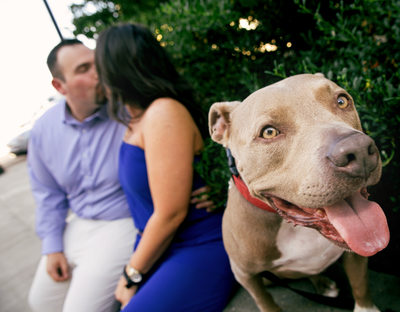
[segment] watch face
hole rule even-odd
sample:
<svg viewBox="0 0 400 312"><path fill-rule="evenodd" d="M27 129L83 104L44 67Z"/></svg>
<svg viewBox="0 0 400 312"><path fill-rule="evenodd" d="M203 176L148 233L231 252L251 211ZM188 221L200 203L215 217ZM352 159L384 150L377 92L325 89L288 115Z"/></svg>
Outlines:
<svg viewBox="0 0 400 312"><path fill-rule="evenodd" d="M131 267L129 267L127 271L127 273L130 278L134 283L138 283L142 281L142 276L138 271Z"/></svg>
<svg viewBox="0 0 400 312"><path fill-rule="evenodd" d="M137 283L141 282L142 278L142 275L139 273L135 273L137 274L133 274L131 278L133 282Z"/></svg>

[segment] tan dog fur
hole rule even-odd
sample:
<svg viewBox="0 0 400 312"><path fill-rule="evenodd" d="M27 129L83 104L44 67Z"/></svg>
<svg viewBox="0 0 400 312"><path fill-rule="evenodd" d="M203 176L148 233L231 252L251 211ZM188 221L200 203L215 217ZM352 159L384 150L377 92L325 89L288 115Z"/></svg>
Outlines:
<svg viewBox="0 0 400 312"><path fill-rule="evenodd" d="M260 310L265 312L280 311L279 307L265 289L260 273L267 270L282 278L297 278L319 274L344 254L344 264L356 303L354 311L379 311L373 304L369 294L367 276L367 258L349 251L349 247L343 242L334 243L321 234L330 235L328 230L324 230L327 219L321 207L332 206L362 189L379 181L381 173L381 163L378 150L372 140L362 132L360 121L351 97L346 91L320 74L305 74L291 77L257 91L241 102L224 102L212 104L209 115L209 126L212 139L230 149L235 160L238 171L253 197L260 199L276 209L277 204L285 206L287 202L304 208L310 218L303 224L294 217L282 218L287 212L272 213L257 208L244 199L232 182L229 190L228 201L223 220L223 239L236 279L244 286L254 299ZM370 255L386 247L389 237L385 217L380 216L383 238L371 238L376 246L371 251L366 246L370 241L359 247L360 253ZM316 230L310 220L320 218L325 223ZM357 240L349 237L350 242L358 246ZM288 212L293 207L288 204ZM292 224L300 222L300 227Z"/></svg>

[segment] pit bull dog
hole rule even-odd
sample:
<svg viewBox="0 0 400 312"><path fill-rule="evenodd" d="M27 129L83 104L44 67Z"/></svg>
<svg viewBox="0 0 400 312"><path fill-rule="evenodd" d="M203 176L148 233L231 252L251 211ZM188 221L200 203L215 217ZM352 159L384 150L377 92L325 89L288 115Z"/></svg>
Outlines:
<svg viewBox="0 0 400 312"><path fill-rule="evenodd" d="M252 296L260 310L264 312L281 311L264 286L262 272L268 271L283 279L299 278L318 275L342 256L344 268L349 280L355 302L354 312L379 311L372 301L369 293L367 277L367 258L385 248L389 241L389 232L385 215L379 205L368 200L367 186L378 183L381 175L381 161L379 152L373 140L362 132L361 124L351 96L342 88L320 74L302 74L290 77L254 92L242 102L222 102L213 104L209 113L209 128L212 139L229 149L235 161L238 173L230 183L227 206L223 218L223 239L236 279ZM327 288L333 287L328 283Z"/></svg>

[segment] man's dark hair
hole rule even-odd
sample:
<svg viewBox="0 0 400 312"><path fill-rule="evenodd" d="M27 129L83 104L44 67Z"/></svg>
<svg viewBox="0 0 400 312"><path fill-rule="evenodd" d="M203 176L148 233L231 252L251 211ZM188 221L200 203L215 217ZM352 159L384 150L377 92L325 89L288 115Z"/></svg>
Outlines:
<svg viewBox="0 0 400 312"><path fill-rule="evenodd" d="M51 73L54 78L58 78L64 81L64 77L61 71L57 62L57 56L58 52L62 47L80 44L83 44L80 40L76 39L64 39L53 48L50 52L47 58L47 65Z"/></svg>

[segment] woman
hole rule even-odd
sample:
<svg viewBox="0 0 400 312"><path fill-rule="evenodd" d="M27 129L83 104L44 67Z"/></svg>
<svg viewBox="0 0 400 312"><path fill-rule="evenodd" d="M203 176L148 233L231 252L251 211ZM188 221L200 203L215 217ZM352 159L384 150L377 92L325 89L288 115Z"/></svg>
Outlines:
<svg viewBox="0 0 400 312"><path fill-rule="evenodd" d="M131 212L139 232L132 257L124 270L116 291L116 296L125 311L222 311L228 301L235 283L222 241L221 226L222 212L209 213L203 209L196 209L189 203L191 190L204 185L200 178L193 172L193 161L197 161L203 147L203 138L206 130L201 118L200 109L196 106L190 89L174 68L166 53L148 29L136 24L124 24L111 27L102 32L98 38L96 52L96 64L100 80L106 91L112 116L128 126L120 152L120 180L127 197Z"/></svg>

